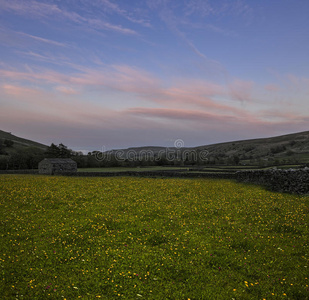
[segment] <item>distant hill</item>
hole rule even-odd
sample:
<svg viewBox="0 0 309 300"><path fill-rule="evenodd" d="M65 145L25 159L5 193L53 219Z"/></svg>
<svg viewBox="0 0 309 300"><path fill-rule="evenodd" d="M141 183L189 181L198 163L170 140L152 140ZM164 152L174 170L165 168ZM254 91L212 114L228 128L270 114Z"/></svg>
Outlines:
<svg viewBox="0 0 309 300"><path fill-rule="evenodd" d="M220 158L237 156L242 160L248 162L251 160L273 161L277 160L304 163L309 163L309 130L304 132L301 132L268 138L264 138L245 140L235 141L202 146L193 149L206 150L209 152L209 157Z"/></svg>
<svg viewBox="0 0 309 300"><path fill-rule="evenodd" d="M209 164L230 165L234 164L253 165L262 165L293 164L309 164L309 131L305 131L274 137L234 141L194 147L179 148L171 147L172 148L153 146L137 147L125 149L112 150L105 152L123 160L129 159L148 160L150 156L157 157L166 157L161 164L171 164L173 159L166 160L182 153L207 153L207 160L201 161L190 161L190 159L183 159L185 164ZM47 150L48 146L40 143L12 135L11 133L0 130L0 151L1 149L0 158L5 154L22 153L27 151L31 151L43 153ZM12 146L6 146L7 141L13 141Z"/></svg>
<svg viewBox="0 0 309 300"><path fill-rule="evenodd" d="M230 164L234 162L246 164L268 163L271 164L276 162L285 163L309 163L309 131L290 134L267 138L252 139L227 142L201 146L196 147L180 148L153 147L149 146L107 151L109 153L118 153L118 156L122 158L130 158L135 154L138 158L152 154L155 156L159 153L175 153L180 151L190 153L190 151L200 152L203 151L208 153L208 161L219 164Z"/></svg>
<svg viewBox="0 0 309 300"><path fill-rule="evenodd" d="M20 150L23 148L27 148L31 147L46 151L47 147L46 145L30 140L15 136L9 132L7 132L0 130L0 142L2 142L2 145L5 141L6 140L13 141L13 143L12 147L8 147L16 150ZM5 149L8 150L9 150L10 153L10 149Z"/></svg>

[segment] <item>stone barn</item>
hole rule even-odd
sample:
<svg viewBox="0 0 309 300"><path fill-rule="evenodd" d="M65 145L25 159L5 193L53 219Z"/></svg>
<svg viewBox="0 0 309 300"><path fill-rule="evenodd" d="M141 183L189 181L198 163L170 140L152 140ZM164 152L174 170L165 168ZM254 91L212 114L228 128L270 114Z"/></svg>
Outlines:
<svg viewBox="0 0 309 300"><path fill-rule="evenodd" d="M69 158L46 158L40 162L38 166L39 172L39 174L45 174L50 175L68 173L77 172L77 163L71 159Z"/></svg>

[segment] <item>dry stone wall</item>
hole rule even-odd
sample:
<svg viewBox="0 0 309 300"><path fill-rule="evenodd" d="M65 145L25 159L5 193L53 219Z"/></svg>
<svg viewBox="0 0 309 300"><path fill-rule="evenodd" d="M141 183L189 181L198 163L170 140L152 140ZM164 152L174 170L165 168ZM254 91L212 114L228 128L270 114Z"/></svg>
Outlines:
<svg viewBox="0 0 309 300"><path fill-rule="evenodd" d="M36 169L30 169L26 170L0 170L0 174L38 174L38 170Z"/></svg>
<svg viewBox="0 0 309 300"><path fill-rule="evenodd" d="M275 169L266 170L248 171L240 171L236 173L236 178L238 181L245 182L260 184L265 186L269 188L274 191L285 192L297 194L309 194L309 168L305 167L307 168L301 169L291 169L287 170Z"/></svg>
<svg viewBox="0 0 309 300"><path fill-rule="evenodd" d="M171 177L192 178L211 178L226 179L230 179L235 178L235 174L231 173L202 173L197 172L197 173L188 172L170 171L126 171L122 172L79 172L75 173L57 174L58 175L73 176L84 177L102 177L121 176L125 176L148 177Z"/></svg>

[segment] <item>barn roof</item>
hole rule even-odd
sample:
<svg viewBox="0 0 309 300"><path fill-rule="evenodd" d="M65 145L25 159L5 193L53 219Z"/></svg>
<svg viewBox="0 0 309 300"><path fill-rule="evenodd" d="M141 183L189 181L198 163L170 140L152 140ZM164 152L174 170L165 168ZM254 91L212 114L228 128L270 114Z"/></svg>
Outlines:
<svg viewBox="0 0 309 300"><path fill-rule="evenodd" d="M62 163L60 164L68 163L72 163L76 164L77 163L73 160L69 158L46 158L42 161L47 162L48 162L52 164L57 164Z"/></svg>

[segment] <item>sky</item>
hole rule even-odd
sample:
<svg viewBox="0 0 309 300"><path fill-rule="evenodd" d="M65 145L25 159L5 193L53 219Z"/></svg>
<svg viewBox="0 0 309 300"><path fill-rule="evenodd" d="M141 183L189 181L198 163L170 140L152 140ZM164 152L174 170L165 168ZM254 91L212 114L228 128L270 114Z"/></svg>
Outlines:
<svg viewBox="0 0 309 300"><path fill-rule="evenodd" d="M63 143L73 150L107 150L140 146L161 146L172 147L177 140L182 140L184 146L190 147L236 140L273 136L308 130L309 114L309 1L305 0L38 0L0 0L0 129L47 145Z"/></svg>

